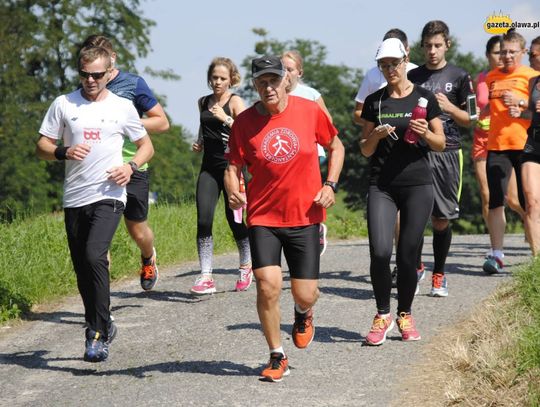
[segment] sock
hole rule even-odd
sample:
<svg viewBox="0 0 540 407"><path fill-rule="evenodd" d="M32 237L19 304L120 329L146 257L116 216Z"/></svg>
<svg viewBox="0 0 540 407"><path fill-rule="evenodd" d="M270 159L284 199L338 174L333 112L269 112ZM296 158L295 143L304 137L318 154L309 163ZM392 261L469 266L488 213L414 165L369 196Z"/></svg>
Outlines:
<svg viewBox="0 0 540 407"><path fill-rule="evenodd" d="M309 311L310 308L309 308L305 310L301 309L299 305L297 304L295 304L295 307L294 307L297 312L301 314L304 314Z"/></svg>
<svg viewBox="0 0 540 407"><path fill-rule="evenodd" d="M213 249L213 240L212 236L203 237L197 238L197 246L201 271L202 274L207 274L211 275L212 271Z"/></svg>
<svg viewBox="0 0 540 407"><path fill-rule="evenodd" d="M390 315L390 313L382 313L378 312L378 316L384 319L387 319Z"/></svg>
<svg viewBox="0 0 540 407"><path fill-rule="evenodd" d="M146 265L151 265L152 263L152 261L153 255L147 258L146 258L141 255L143 264Z"/></svg>
<svg viewBox="0 0 540 407"><path fill-rule="evenodd" d="M280 354L285 355L284 350L282 346L279 347L274 349L270 349L270 353L282 353Z"/></svg>
<svg viewBox="0 0 540 407"><path fill-rule="evenodd" d="M500 259L503 259L504 258L504 254L502 250L494 250L492 251L493 255L494 256Z"/></svg>
<svg viewBox="0 0 540 407"><path fill-rule="evenodd" d="M433 230L433 242L434 264L433 273L444 274L445 263L448 255L451 243L452 237L452 231L450 225L447 228L441 231Z"/></svg>

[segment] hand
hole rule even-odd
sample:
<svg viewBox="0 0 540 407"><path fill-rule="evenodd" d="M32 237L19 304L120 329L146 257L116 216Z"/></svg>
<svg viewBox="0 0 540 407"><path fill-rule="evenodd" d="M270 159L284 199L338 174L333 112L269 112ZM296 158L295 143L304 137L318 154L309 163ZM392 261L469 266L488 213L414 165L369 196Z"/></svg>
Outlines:
<svg viewBox="0 0 540 407"><path fill-rule="evenodd" d="M75 160L80 161L84 159L90 152L91 150L91 146L87 144L82 143L74 146L69 147L67 151L66 152L66 158L70 160Z"/></svg>
<svg viewBox="0 0 540 407"><path fill-rule="evenodd" d="M216 103L216 104L209 109L212 114L221 121L224 122L228 116L220 105Z"/></svg>
<svg viewBox="0 0 540 407"><path fill-rule="evenodd" d="M451 112L455 107L452 102L450 102L448 98L445 94L441 93L436 93L435 96L438 102L440 109L445 113L451 113Z"/></svg>
<svg viewBox="0 0 540 407"><path fill-rule="evenodd" d="M335 204L335 194L333 190L330 186L326 185L321 188L317 194L314 199L315 204L316 204L323 207L324 208L328 208Z"/></svg>
<svg viewBox="0 0 540 407"><path fill-rule="evenodd" d="M379 140L384 138L388 136L393 132L395 131L395 127L388 125L379 125L373 129L372 134Z"/></svg>
<svg viewBox="0 0 540 407"><path fill-rule="evenodd" d="M518 106L519 104L519 98L516 96L510 91L507 90L503 92L503 96L502 99L505 106Z"/></svg>
<svg viewBox="0 0 540 407"><path fill-rule="evenodd" d="M133 172L131 166L128 164L124 164L124 165L112 168L106 171L109 175L108 179L113 181L120 186L124 186L128 184L131 176Z"/></svg>
<svg viewBox="0 0 540 407"><path fill-rule="evenodd" d="M538 101L537 101L535 106L536 112L539 112L540 114L540 100Z"/></svg>
<svg viewBox="0 0 540 407"><path fill-rule="evenodd" d="M417 119L415 120L410 120L409 125L410 128L416 133L422 137L425 138L427 132L429 128L429 123L424 119Z"/></svg>
<svg viewBox="0 0 540 407"><path fill-rule="evenodd" d="M247 202L245 193L240 192L240 190L229 195L229 207L233 210L239 209L245 207L245 206Z"/></svg>
<svg viewBox="0 0 540 407"><path fill-rule="evenodd" d="M509 112L510 117L515 118L519 118L521 115L521 109L517 106L509 106L508 112Z"/></svg>
<svg viewBox="0 0 540 407"><path fill-rule="evenodd" d="M197 143L193 143L192 146L192 151L197 152L201 152L203 150L203 146Z"/></svg>

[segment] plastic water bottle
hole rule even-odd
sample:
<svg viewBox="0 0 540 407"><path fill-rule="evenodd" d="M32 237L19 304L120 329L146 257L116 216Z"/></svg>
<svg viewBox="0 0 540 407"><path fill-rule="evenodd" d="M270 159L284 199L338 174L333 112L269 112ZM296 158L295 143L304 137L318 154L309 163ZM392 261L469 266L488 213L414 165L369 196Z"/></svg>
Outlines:
<svg viewBox="0 0 540 407"><path fill-rule="evenodd" d="M243 205L240 209L233 210L234 218L235 223L242 223L243 219L243 210L246 206L247 205ZM240 186L239 191L243 194L244 198L246 197L245 188L245 181L243 175L244 174L241 174L240 179Z"/></svg>
<svg viewBox="0 0 540 407"><path fill-rule="evenodd" d="M427 115L427 110L426 108L429 101L425 98L421 97L418 99L418 103L415 107L412 112L411 120L425 119ZM409 127L406 131L404 138L404 141L411 144L416 144L420 136Z"/></svg>

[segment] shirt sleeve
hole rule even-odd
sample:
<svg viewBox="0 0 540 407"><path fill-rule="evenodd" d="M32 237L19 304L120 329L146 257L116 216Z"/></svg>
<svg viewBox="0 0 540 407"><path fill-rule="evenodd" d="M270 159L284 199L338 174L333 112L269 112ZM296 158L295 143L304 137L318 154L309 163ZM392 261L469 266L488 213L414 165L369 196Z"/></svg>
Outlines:
<svg viewBox="0 0 540 407"><path fill-rule="evenodd" d="M133 102L136 107L138 112L144 113L152 109L158 102L153 93L143 78L139 77L135 93L135 98Z"/></svg>
<svg viewBox="0 0 540 407"><path fill-rule="evenodd" d="M334 126L322 109L317 105L317 126L316 133L317 143L324 147L328 147L334 137L338 134L338 130Z"/></svg>
<svg viewBox="0 0 540 407"><path fill-rule="evenodd" d="M62 96L56 98L50 106L43 120L40 128L39 133L44 136L55 139L59 139L62 137L65 125L64 122L64 116L62 106Z"/></svg>
<svg viewBox="0 0 540 407"><path fill-rule="evenodd" d="M371 85L370 80L368 75L366 75L363 80L355 98L355 101L359 103L364 103L367 96L377 90L377 89L373 90Z"/></svg>
<svg viewBox="0 0 540 407"><path fill-rule="evenodd" d="M374 123L376 122L376 118L373 105L372 98L370 97L371 98L367 98L366 102L363 107L362 111L361 118L366 120L366 121Z"/></svg>
<svg viewBox="0 0 540 407"><path fill-rule="evenodd" d="M128 137L130 141L134 142L142 138L147 135L146 131L134 106L129 101L126 105L126 122L124 126L124 134Z"/></svg>

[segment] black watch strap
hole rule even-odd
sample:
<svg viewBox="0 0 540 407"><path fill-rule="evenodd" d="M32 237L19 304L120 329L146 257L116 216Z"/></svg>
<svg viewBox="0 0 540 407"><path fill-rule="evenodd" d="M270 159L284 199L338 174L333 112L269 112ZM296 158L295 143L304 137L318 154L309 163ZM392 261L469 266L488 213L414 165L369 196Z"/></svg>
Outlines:
<svg viewBox="0 0 540 407"><path fill-rule="evenodd" d="M325 181L324 185L329 186L331 187L335 194L337 191L338 185L337 187L337 182L327 181L329 180Z"/></svg>
<svg viewBox="0 0 540 407"><path fill-rule="evenodd" d="M137 171L138 169L138 165L133 161L129 161L128 163L130 166L133 172L133 173Z"/></svg>

